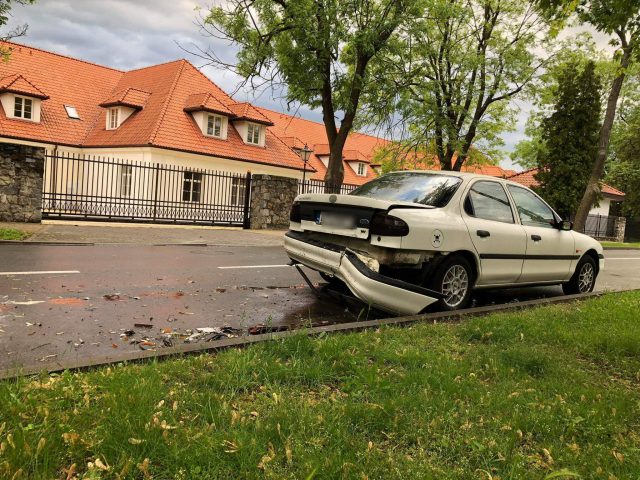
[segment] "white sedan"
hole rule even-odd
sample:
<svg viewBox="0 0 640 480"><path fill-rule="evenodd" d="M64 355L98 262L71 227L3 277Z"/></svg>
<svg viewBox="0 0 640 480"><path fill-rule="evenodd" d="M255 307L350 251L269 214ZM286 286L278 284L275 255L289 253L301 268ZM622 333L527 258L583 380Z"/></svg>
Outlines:
<svg viewBox="0 0 640 480"><path fill-rule="evenodd" d="M561 219L548 204L531 190L511 181L480 175L453 172L405 171L384 175L360 187L348 195L322 194L304 194L297 197L291 209L289 232L285 235L285 249L292 261L318 271L328 281L340 280L362 301L381 310L397 314L416 314L431 306L446 310L455 310L467 306L473 289L561 284L566 294L586 293L593 290L597 275L604 267L603 247L592 238L572 230L571 222Z"/></svg>

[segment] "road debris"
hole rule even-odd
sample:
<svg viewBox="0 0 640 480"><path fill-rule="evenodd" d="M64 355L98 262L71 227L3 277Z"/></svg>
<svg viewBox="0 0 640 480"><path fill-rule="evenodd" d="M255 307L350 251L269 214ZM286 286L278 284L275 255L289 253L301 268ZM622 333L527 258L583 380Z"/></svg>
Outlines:
<svg viewBox="0 0 640 480"><path fill-rule="evenodd" d="M112 294L107 294L103 295L103 298L106 300L112 301L116 301L121 299L120 293L114 293Z"/></svg>
<svg viewBox="0 0 640 480"><path fill-rule="evenodd" d="M5 302L5 304L10 305L21 305L25 306L38 304L43 303L45 303L45 301L36 301L33 300L29 301L11 301Z"/></svg>
<svg viewBox="0 0 640 480"><path fill-rule="evenodd" d="M143 328L150 329L154 327L154 325L153 324L141 323L134 323L134 327L139 328Z"/></svg>
<svg viewBox="0 0 640 480"><path fill-rule="evenodd" d="M252 335L257 335L266 333L270 333L284 331L289 330L289 326L285 325L268 325L262 323L254 325L248 328L248 333Z"/></svg>

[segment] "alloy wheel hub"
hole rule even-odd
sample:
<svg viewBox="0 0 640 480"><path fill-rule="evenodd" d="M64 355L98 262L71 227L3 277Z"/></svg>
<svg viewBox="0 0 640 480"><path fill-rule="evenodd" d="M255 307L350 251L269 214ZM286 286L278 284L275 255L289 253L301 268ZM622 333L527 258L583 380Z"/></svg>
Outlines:
<svg viewBox="0 0 640 480"><path fill-rule="evenodd" d="M444 296L444 302L451 307L455 307L462 303L462 302L466 296L469 285L468 275L465 269L459 265L453 265L448 269L443 278L442 285L442 292Z"/></svg>

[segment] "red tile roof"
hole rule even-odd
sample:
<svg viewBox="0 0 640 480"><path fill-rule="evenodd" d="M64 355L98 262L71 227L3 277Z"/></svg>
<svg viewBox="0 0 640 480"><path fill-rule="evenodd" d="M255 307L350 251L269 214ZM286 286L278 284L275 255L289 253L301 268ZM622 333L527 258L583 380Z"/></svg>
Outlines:
<svg viewBox="0 0 640 480"><path fill-rule="evenodd" d="M8 92L26 95L45 100L50 97L20 74L13 74L0 79L0 92Z"/></svg>
<svg viewBox="0 0 640 480"><path fill-rule="evenodd" d="M237 120L246 120L270 126L274 125L270 120L254 107L248 103L244 102L242 103L236 103L229 106L231 110L235 115Z"/></svg>
<svg viewBox="0 0 640 480"><path fill-rule="evenodd" d="M528 187L534 187L539 185L539 183L535 176L538 172L538 168L532 168L507 177L508 179ZM604 196L621 201L625 198L625 193L609 185L603 183L601 186L601 192Z"/></svg>
<svg viewBox="0 0 640 480"><path fill-rule="evenodd" d="M210 93L197 93L189 96L186 101L184 110L187 112L204 111L215 113L217 113L231 117L235 114L225 105L217 99Z"/></svg>
<svg viewBox="0 0 640 480"><path fill-rule="evenodd" d="M185 107L194 103L193 93L209 94L204 105L219 104L237 116L268 124L269 120L249 104L238 104L185 59L125 72L26 46L5 42L3 46L12 50L9 62L0 62L0 79L13 75L23 75L52 97L42 103L41 123L34 123L8 119L0 107L0 136L64 145L87 147L115 147L148 146L302 170L303 163L297 154L271 132L267 132L265 147L245 144L235 129L230 124L227 140L204 136ZM117 130L106 130L106 109L99 106L115 100L138 106L138 110L125 120ZM80 116L80 120L69 119L63 105L74 105Z"/></svg>
<svg viewBox="0 0 640 480"><path fill-rule="evenodd" d="M102 107L110 107L119 105L129 107L136 109L142 109L145 105L151 93L141 90L135 88L129 87L116 92L108 99L99 105Z"/></svg>

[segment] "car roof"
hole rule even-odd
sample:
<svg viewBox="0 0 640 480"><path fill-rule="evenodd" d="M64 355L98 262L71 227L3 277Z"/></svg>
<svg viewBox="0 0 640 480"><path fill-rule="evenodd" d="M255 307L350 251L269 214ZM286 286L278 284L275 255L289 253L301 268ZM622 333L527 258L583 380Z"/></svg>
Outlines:
<svg viewBox="0 0 640 480"><path fill-rule="evenodd" d="M461 178L468 179L477 178L498 180L499 181L504 181L505 179L498 177L488 175L466 172L453 171L431 170L403 170L401 171L388 172L391 174L396 173L426 173L439 175L454 176Z"/></svg>

